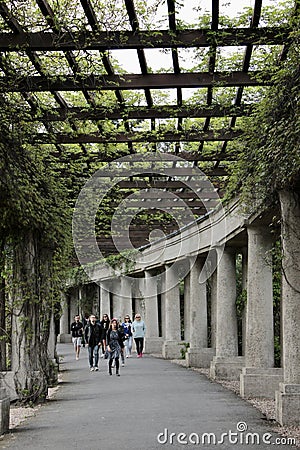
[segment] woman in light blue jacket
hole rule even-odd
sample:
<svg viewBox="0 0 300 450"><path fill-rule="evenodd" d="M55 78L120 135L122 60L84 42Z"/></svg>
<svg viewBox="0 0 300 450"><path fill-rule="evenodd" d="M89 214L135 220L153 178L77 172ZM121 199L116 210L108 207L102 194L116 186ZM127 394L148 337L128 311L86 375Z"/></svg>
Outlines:
<svg viewBox="0 0 300 450"><path fill-rule="evenodd" d="M144 344L144 340L146 328L145 324L143 320L141 320L141 315L137 313L135 316L135 320L132 324L132 328L133 336L135 341L137 353L137 357L141 359L142 355Z"/></svg>

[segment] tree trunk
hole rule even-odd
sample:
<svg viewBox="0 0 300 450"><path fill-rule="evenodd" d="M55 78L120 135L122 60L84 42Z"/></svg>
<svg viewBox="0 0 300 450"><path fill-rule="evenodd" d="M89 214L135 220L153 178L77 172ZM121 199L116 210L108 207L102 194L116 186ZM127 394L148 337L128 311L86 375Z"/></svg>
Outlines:
<svg viewBox="0 0 300 450"><path fill-rule="evenodd" d="M29 233L22 241L15 245L14 250L12 300L13 304L12 315L12 345L11 368L14 373L15 388L19 396L19 400L24 403L42 401L47 394L49 366L47 354L47 342L49 334L49 328L51 313L51 307L48 302L47 291L49 295L48 280L45 285L45 280L50 278L49 273L49 255L46 256L39 246L39 241Z"/></svg>

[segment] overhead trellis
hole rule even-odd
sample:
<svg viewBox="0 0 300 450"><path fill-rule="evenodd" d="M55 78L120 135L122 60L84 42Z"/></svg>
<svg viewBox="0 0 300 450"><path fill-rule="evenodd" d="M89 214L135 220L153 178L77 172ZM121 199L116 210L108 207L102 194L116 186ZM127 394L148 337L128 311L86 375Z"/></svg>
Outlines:
<svg viewBox="0 0 300 450"><path fill-rule="evenodd" d="M0 87L3 101L17 95L25 113L22 120L32 123L32 130L25 143L45 146L45 155L54 157L54 167L64 176L68 176L68 164L75 163L73 176L83 181L104 163L125 155L142 154L150 151L159 154L173 154L186 160L189 167L197 166L208 175L220 195L232 162L238 158L239 146L236 139L241 136L240 122L250 114L263 91L272 81L266 69L270 55L274 53L284 59L290 32L282 15L278 13L278 23L269 24L263 12L266 0L255 0L249 21L227 24L221 14L219 0L207 1L210 12L194 11L193 23L184 22L184 8L174 0L156 1L126 0L122 1L76 0L49 1L45 0L12 0L0 2ZM175 175L155 177L156 186L175 193L188 201L188 206L196 218L206 213L205 209L193 191L180 182L189 176L175 163ZM125 198L128 193L145 183L145 190L153 184L153 175L135 176L119 184L119 196ZM137 246L146 242L144 228ZM284 6L292 11L294 4L292 0ZM154 50L157 61L150 57ZM161 68L150 67L158 64L160 59ZM108 253L113 249L110 242ZM166 69L166 60L171 62Z"/></svg>

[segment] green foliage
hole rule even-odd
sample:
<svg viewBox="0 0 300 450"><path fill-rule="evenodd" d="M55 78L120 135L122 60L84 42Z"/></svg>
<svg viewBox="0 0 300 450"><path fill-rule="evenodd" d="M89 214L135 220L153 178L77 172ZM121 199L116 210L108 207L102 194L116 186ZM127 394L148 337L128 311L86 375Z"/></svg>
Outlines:
<svg viewBox="0 0 300 450"><path fill-rule="evenodd" d="M177 344L181 346L180 350L181 358L182 359L184 360L189 347L190 347L190 343L188 342L179 342L181 343Z"/></svg>
<svg viewBox="0 0 300 450"><path fill-rule="evenodd" d="M281 189L293 187L299 177L300 167L300 143L299 139L300 127L300 108L299 104L300 88L300 70L299 66L300 50L300 26L299 16L290 19L293 30L290 35L289 48L286 57L279 64L278 59L273 59L273 64L268 66L268 70L272 76L274 86L269 87L267 94L260 102L252 115L247 121L247 127L241 141L243 147L238 161L233 172L227 193L227 199L235 195L240 191L243 202L250 208L255 209L260 203L273 201L276 197L276 192Z"/></svg>

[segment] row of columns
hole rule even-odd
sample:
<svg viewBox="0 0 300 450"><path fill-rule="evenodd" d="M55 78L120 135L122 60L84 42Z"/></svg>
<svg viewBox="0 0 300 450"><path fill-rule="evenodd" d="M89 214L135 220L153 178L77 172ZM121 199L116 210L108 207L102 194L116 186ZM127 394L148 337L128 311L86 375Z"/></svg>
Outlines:
<svg viewBox="0 0 300 450"><path fill-rule="evenodd" d="M210 367L210 373L213 378L240 379L240 392L243 397L255 396L274 397L276 391L278 419L281 423L298 423L299 418L300 384L300 368L299 349L291 354L290 347L300 335L299 329L300 323L293 320L290 313L299 314L299 307L289 298L288 285L286 281L284 295L288 298L288 302L284 302L283 319L288 318L283 324L283 353L284 369L274 368L274 351L272 269L271 251L273 243L270 235L265 227L248 226L248 248L244 253L243 276L243 283L247 291L246 315L243 347L244 351L243 357L238 355L238 340L236 306L236 250L230 247L216 248L219 263L216 271L210 279L211 293L211 347L208 346L207 282L199 282L201 273L204 269L205 258L200 255L192 265L185 279L184 292L185 317L184 315L185 340L189 342L189 347L186 357L188 366L201 367ZM153 277L150 270L146 270L140 284L143 300L143 314L147 326L146 351L153 353L161 353L166 358L180 358L181 328L179 277L175 267L167 263L162 277L161 305L162 337L159 336L158 321L158 290L157 277ZM132 303L132 288L129 276L114 281L113 312L114 317L123 317L131 311ZM111 297L108 288L101 284L100 291L100 311L109 312ZM65 327L65 317L63 313L61 322L61 326Z"/></svg>

